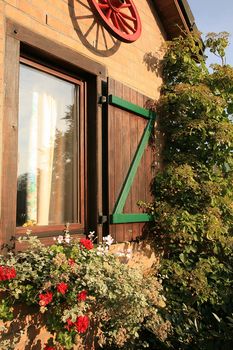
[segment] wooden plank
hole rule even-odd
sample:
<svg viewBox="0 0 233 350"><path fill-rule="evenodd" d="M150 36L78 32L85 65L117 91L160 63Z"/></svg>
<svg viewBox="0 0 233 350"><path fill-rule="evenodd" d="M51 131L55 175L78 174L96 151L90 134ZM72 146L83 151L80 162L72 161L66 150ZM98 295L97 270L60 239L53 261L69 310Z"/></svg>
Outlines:
<svg viewBox="0 0 233 350"><path fill-rule="evenodd" d="M124 125L125 111L115 107L115 136L114 134L115 142L114 168L115 174L115 196L114 203L117 199L121 190L122 182L124 178L124 173L123 154L125 145L123 143L123 137L122 133ZM116 240L122 242L124 241L125 229L124 225L116 225ZM123 85L116 81L115 84L115 91L116 95L122 97L123 95Z"/></svg>
<svg viewBox="0 0 233 350"><path fill-rule="evenodd" d="M98 104L96 120L96 146L95 144L96 152L96 160L97 166L96 173L97 173L96 188L97 192L96 205L97 212L96 213L96 223L98 223L98 218L101 213L103 213L103 185L102 181L103 177L103 166L102 162L103 158L103 135L102 124L103 124L102 120L103 116L102 111L102 105ZM102 242L103 232L103 226L102 224L98 224L96 228L97 238L98 236L98 242ZM103 82L102 78L98 77L97 80L97 94L99 97L102 93L102 86ZM93 174L90 174L90 178L92 182L93 179ZM89 200L91 200L91 194ZM94 113L93 114L91 113L93 117ZM89 182L87 185L89 186ZM93 129L93 126L89 126L92 127ZM89 143L89 138L88 141Z"/></svg>
<svg viewBox="0 0 233 350"><path fill-rule="evenodd" d="M85 208L87 201L86 194L85 196L87 185L85 182L87 172L86 171L86 130L87 130L86 126L87 122L86 103L86 99L87 87L85 82L80 85L79 94L80 94L78 103L79 103L78 110L79 108L79 121L78 119L79 126L78 131L79 135L78 145L78 157L77 162L79 162L78 167L79 165L78 174L78 179L76 179L78 187L77 196L78 194L78 203L77 207L78 211L78 221L82 228L86 227L86 221Z"/></svg>
<svg viewBox="0 0 233 350"><path fill-rule="evenodd" d="M5 243L9 244L11 237L15 235L16 207L17 183L17 179L16 175L17 171L17 147L18 137L17 133L18 129L18 106L19 66L19 41L7 35L5 46L5 72L4 77L5 93L4 100L3 123L3 138L2 143L4 146L2 157L2 172L1 176L2 180L1 185L1 217L0 242L1 244Z"/></svg>
<svg viewBox="0 0 233 350"><path fill-rule="evenodd" d="M126 178L123 185L121 189L121 192L119 196L113 211L113 213L122 213L124 206L135 176L139 165L143 155L143 153L148 142L155 118L155 117L154 113L151 119L148 123L145 129L142 137L138 146L136 153L132 162Z"/></svg>
<svg viewBox="0 0 233 350"><path fill-rule="evenodd" d="M87 82L87 91L90 92L86 94L85 101L86 99L85 108L87 113L86 117L85 150L85 172L86 176L85 181L85 197L86 203L85 207L86 223L85 227L88 233L89 231L93 231L97 232L98 212L98 189L98 181L100 181L98 171L102 171L96 169L101 165L97 163L100 161L97 145L97 136L98 138L97 130L99 126L99 121L97 122L97 113L100 111L97 111L97 80L94 78ZM98 118L100 118L99 114L98 114Z"/></svg>
<svg viewBox="0 0 233 350"><path fill-rule="evenodd" d="M154 5L158 13L160 19L168 36L169 40L173 38L183 34L182 30L189 32L193 24L192 18L191 18L190 14L186 11L186 7L184 5L181 7L178 0L154 0ZM185 3L187 1L182 0L181 3Z"/></svg>
<svg viewBox="0 0 233 350"><path fill-rule="evenodd" d="M139 164L138 171L137 171L139 178L140 183L139 188L139 194L138 192L139 197L138 197L137 201L140 200L145 201L146 197L145 199L146 177L145 171L146 173L145 162L145 156L146 148L148 147L148 143L150 138L153 125L151 125L150 133L148 136L147 142L145 145L141 160ZM144 130L146 127L146 125L145 120L144 120L140 118L138 121L138 130L140 134L143 134ZM144 105L144 96L138 93L137 96L137 103L143 105ZM136 212L140 211L138 207Z"/></svg>
<svg viewBox="0 0 233 350"><path fill-rule="evenodd" d="M131 134L131 123L132 113L125 111L125 115L124 120L125 126L123 130L122 129L123 135L123 142L124 146L123 150L124 150L123 156L124 172L124 179L127 174L130 165L132 160L131 155L130 148L131 150L130 140L132 135ZM124 241L130 241L132 238L132 224L127 224L129 225L124 225ZM130 88L124 85L123 86L123 94L124 98L126 101L130 101L131 94L130 93ZM131 213L132 211L130 198L128 198L128 202L127 200L124 207L124 212L127 213Z"/></svg>
<svg viewBox="0 0 233 350"><path fill-rule="evenodd" d="M130 149L131 155L131 161L132 161L137 149L139 141L140 140L142 135L138 135L138 121L140 118L139 119L137 115L134 115L133 119L131 122L131 151ZM139 175L138 177L136 173L136 175L133 184L130 191L131 201L131 213L136 213L138 208L137 205L138 195L140 183ZM132 223L132 230L131 239L135 239L136 237L140 235L139 227L139 223ZM137 92L133 90L131 90L131 100L134 104L138 103L137 98Z"/></svg>
<svg viewBox="0 0 233 350"><path fill-rule="evenodd" d="M57 59L58 62L62 60L66 61L80 69L97 76L106 77L106 67L103 65L69 48L51 40L46 38L39 34L34 32L23 26L7 18L6 26L6 30L8 35L24 43L26 43L37 50L41 50L52 56Z"/></svg>
<svg viewBox="0 0 233 350"><path fill-rule="evenodd" d="M48 237L56 237L64 234L65 225L56 225L56 230L54 230L54 226L33 226L25 228L17 228L16 231L16 238L20 236L27 236L26 230L31 230L31 235L34 236L38 236L39 238ZM69 229L69 233L73 235L74 234L80 234L84 235L84 229L80 229L76 224L70 224Z"/></svg>
<svg viewBox="0 0 233 350"><path fill-rule="evenodd" d="M174 0L174 3L175 5L180 18L186 32L189 32L189 27L184 16L180 6L178 0Z"/></svg>
<svg viewBox="0 0 233 350"><path fill-rule="evenodd" d="M114 140L115 134L115 127L116 123L115 112L115 108L112 106L108 104L108 116L107 114L108 122L108 185L107 183L108 191L108 212L112 212L115 202L115 160L115 144ZM108 88L107 95L109 91L110 93L115 90L115 81L112 79L108 79ZM109 230L109 232L116 241L116 226L114 225L110 225ZM106 188L106 183L105 186Z"/></svg>
<svg viewBox="0 0 233 350"><path fill-rule="evenodd" d="M145 176L145 201L150 202L151 202L152 198L151 196L151 192L150 187L151 189L152 174L152 160L153 162L152 153L153 151L151 146L150 144L150 142L146 148L144 156L145 158L145 170L144 168Z"/></svg>
<svg viewBox="0 0 233 350"><path fill-rule="evenodd" d="M16 236L20 235L24 235L28 229L31 230L32 230L33 234L44 237L43 236L45 233L46 237L47 235L51 236L55 235L59 234L58 235L62 234L62 232L64 232L65 225L63 224L59 225L47 225L45 226L39 225L24 227L16 227ZM70 232L84 232L84 227L79 224L73 224L71 223L70 222L69 227Z"/></svg>

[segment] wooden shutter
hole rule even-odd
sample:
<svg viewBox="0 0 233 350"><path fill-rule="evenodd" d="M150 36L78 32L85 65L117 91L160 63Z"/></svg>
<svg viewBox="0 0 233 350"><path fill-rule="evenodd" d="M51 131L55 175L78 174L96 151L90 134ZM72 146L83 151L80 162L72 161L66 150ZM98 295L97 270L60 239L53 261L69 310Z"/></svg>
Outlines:
<svg viewBox="0 0 233 350"><path fill-rule="evenodd" d="M152 219L146 214L142 213L137 204L139 200L151 202L150 187L152 178L153 160L153 153L152 148L148 144L155 120L155 113L147 109L148 98L132 89L112 79L108 79L108 89L107 127L108 161L107 172L108 192L108 212L109 224L108 231L114 237L117 242L132 240L141 235L146 222ZM105 184L103 190L107 190Z"/></svg>

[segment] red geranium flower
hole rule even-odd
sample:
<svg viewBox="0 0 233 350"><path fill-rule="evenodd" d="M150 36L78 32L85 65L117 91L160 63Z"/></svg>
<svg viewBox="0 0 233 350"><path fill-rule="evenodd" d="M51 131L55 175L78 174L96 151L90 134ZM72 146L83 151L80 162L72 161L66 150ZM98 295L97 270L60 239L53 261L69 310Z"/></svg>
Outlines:
<svg viewBox="0 0 233 350"><path fill-rule="evenodd" d="M75 260L71 258L69 258L68 261L68 263L71 267L74 266L75 262Z"/></svg>
<svg viewBox="0 0 233 350"><path fill-rule="evenodd" d="M0 266L0 281L3 281L12 279L16 277L16 271L14 267L2 266Z"/></svg>
<svg viewBox="0 0 233 350"><path fill-rule="evenodd" d="M87 291L85 290L81 291L77 296L77 300L80 301L85 301L87 296Z"/></svg>
<svg viewBox="0 0 233 350"><path fill-rule="evenodd" d="M55 347L47 345L45 345L44 350L56 350Z"/></svg>
<svg viewBox="0 0 233 350"><path fill-rule="evenodd" d="M53 299L53 295L52 292L48 292L48 290L46 293L42 294L43 293L39 294L39 300L40 298L39 305L41 306L45 306L49 304L52 300Z"/></svg>
<svg viewBox="0 0 233 350"><path fill-rule="evenodd" d="M57 287L57 291L63 295L65 294L68 289L68 284L64 282L62 282L58 284Z"/></svg>
<svg viewBox="0 0 233 350"><path fill-rule="evenodd" d="M67 323L65 326L65 327L69 332L71 329L74 325L74 324L69 317L66 321Z"/></svg>
<svg viewBox="0 0 233 350"><path fill-rule="evenodd" d="M88 250L94 249L92 248L94 247L92 241L88 239L83 238L81 239L80 240L80 245L84 247Z"/></svg>
<svg viewBox="0 0 233 350"><path fill-rule="evenodd" d="M89 320L88 316L80 316L78 317L77 318L77 319L75 323L75 326L78 332L81 333L85 333L89 325Z"/></svg>

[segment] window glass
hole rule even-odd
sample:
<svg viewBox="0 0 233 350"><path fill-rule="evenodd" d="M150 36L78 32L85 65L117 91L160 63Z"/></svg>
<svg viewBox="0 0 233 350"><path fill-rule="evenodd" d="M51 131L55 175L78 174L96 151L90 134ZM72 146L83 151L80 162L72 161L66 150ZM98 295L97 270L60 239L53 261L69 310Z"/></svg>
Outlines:
<svg viewBox="0 0 233 350"><path fill-rule="evenodd" d="M78 138L78 114L79 86L75 84L21 63L20 68L19 124L18 131L18 137L17 212L17 227L31 221L38 225L48 225L79 222L79 207L78 203L79 195L79 181Z"/></svg>

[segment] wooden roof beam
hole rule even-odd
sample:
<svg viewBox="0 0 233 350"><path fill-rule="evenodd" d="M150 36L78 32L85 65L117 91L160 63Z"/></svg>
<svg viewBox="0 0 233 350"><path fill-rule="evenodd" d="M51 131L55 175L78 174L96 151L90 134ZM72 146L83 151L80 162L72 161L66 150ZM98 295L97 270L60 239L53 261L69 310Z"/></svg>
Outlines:
<svg viewBox="0 0 233 350"><path fill-rule="evenodd" d="M153 0L153 2L161 20L163 26L167 35L168 39L171 39L177 36L182 35L182 31L190 32L191 31L198 31L197 26L196 28L194 17L187 1L188 0Z"/></svg>

